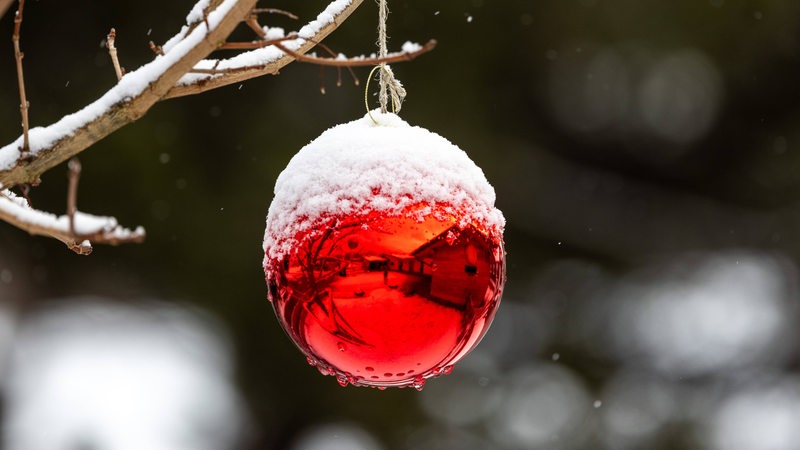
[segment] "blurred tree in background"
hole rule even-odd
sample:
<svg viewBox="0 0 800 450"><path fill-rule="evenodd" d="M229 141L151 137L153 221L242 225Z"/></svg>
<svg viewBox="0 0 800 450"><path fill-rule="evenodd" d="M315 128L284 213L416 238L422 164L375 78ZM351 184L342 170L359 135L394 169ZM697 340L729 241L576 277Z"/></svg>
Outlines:
<svg viewBox="0 0 800 450"><path fill-rule="evenodd" d="M347 83L335 89L335 70L324 69L327 94L319 94L319 67L294 62L278 75L156 105L146 116L83 152L80 209L116 215L123 224L144 224L149 236L142 246L98 247L90 258L74 255L59 243L0 224L0 298L3 308L4 388L3 425L7 448L23 448L25 429L55 429L60 416L32 412L20 406L44 401L41 411L81 409L80 404L130 406L106 393L139 365L102 372L125 359L86 360L85 366L106 374L81 392L83 401L46 395L48 383L19 385L30 367L51 367L36 359L87 354L66 345L82 331L90 342L143 342L145 355L172 343L192 363L161 364L175 369L152 378L183 380L184 373L217 373L201 379L228 387L188 391L187 398L215 395L216 402L198 400L193 409L235 412L198 419L184 433L209 448L379 449L678 448L727 449L790 449L800 443L800 381L797 336L800 245L800 3L784 0L684 0L669 2L622 0L432 0L425 2L390 0L390 47L435 37L440 43L433 53L393 69L409 92L401 117L451 139L485 170L507 220L508 282L498 317L483 343L448 376L429 382L424 391L341 388L309 367L278 326L268 302L261 264L264 221L277 175L299 148L333 125L364 116L363 88ZM147 41L163 42L179 29L192 2L61 2L42 0L27 5L23 41L32 125L45 125L89 103L116 82L103 41L110 27L116 27L121 64L132 69L152 59ZM0 142L10 142L20 134L12 42L12 13L0 20L0 34L9 37L0 53ZM373 52L377 12L367 1L325 43L348 54ZM85 419L80 439L52 441L41 448L87 449L127 448L101 419ZM55 168L31 194L37 208L63 210L67 169ZM302 18L313 17L326 2L277 1L259 6L288 9ZM229 439L214 443L201 433L215 422ZM170 383L151 392L154 409L173 392ZM270 16L276 26L293 27L289 18ZM72 324L83 313L86 327Z"/></svg>

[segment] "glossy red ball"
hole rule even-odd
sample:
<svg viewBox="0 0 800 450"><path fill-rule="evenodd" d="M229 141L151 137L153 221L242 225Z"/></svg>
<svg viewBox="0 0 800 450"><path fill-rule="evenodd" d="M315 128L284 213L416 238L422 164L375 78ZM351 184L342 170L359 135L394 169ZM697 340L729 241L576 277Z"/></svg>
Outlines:
<svg viewBox="0 0 800 450"><path fill-rule="evenodd" d="M377 387L412 386L421 389L426 379L446 373L477 344L486 332L498 307L505 275L505 258L502 237L498 232L473 224L464 225L461 218L446 214L430 210L435 206L422 204L409 207L399 213L369 211L354 215L328 216L315 227L294 235L295 246L283 259L266 261L269 296L282 326L312 364L323 373L336 376L340 384ZM420 216L419 211L424 208L428 214Z"/></svg>
<svg viewBox="0 0 800 450"><path fill-rule="evenodd" d="M494 206L495 193L482 171L465 152L441 136L420 127L411 126L394 114L374 111L359 119L332 127L301 149L291 160L275 182L275 194L267 216L264 240L264 267L272 303L283 328L309 360L323 373L336 376L340 384L378 387L407 386L421 388L426 379L448 372L485 334L497 309L504 281L503 214Z"/></svg>

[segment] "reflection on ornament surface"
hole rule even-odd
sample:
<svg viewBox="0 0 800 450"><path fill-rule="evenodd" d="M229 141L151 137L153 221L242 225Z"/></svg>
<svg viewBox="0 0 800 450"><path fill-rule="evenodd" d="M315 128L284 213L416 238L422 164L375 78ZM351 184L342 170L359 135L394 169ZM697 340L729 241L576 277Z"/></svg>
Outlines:
<svg viewBox="0 0 800 450"><path fill-rule="evenodd" d="M441 213L426 205L406 208L399 216L377 211L348 216L327 218L321 226L295 236L297 245L283 260L266 261L270 297L281 324L292 339L322 373L336 376L340 384L377 387L412 386L421 389L426 379L446 373L478 343L488 329L499 303L504 279L505 257L501 235L472 224L463 225L458 217Z"/></svg>

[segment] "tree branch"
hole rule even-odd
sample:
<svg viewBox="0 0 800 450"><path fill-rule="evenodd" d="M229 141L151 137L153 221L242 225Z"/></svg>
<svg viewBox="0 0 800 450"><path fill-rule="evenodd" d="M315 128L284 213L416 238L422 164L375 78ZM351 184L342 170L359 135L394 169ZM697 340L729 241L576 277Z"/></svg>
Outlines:
<svg viewBox="0 0 800 450"><path fill-rule="evenodd" d="M114 245L132 242L142 242L145 236L144 228L139 227L133 230L121 227L113 217L96 216L75 211L70 215L59 216L34 209L29 204L25 199L17 196L8 189L0 190L0 219L34 235L41 235L51 237L65 243L69 248L77 253L85 255L92 251L91 242Z"/></svg>
<svg viewBox="0 0 800 450"><path fill-rule="evenodd" d="M275 46L296 59L297 61L310 63L323 66L347 67L366 66L374 66L380 64L386 64L414 60L417 56L430 51L436 46L437 41L432 39L422 46L414 45L413 48L399 52L388 54L384 57L333 58L328 58L306 55L295 52L288 48L283 44L279 42L274 43Z"/></svg>
<svg viewBox="0 0 800 450"><path fill-rule="evenodd" d="M272 45L264 48L245 53L232 58L223 60L205 61L198 69L210 69L214 67L217 71L212 74L191 74L182 78L178 84L166 94L166 98L170 98L196 94L232 84L239 83L256 77L278 73L280 69L295 60L294 57L279 50ZM284 44L298 54L305 54L337 28L364 0L350 0L349 4L340 10L336 3L332 3L315 20L308 23L298 32L298 39L288 41Z"/></svg>
<svg viewBox="0 0 800 450"><path fill-rule="evenodd" d="M177 81L197 63L224 42L232 31L248 14L257 0L225 0L219 7L208 15L207 19L211 26L210 31L203 22L184 36L164 55L130 73L98 100L79 111L45 128L30 129L30 159L19 160L20 139L0 149L0 185L7 187L28 183L35 184L42 173L74 156L119 128L141 117L175 85Z"/></svg>
<svg viewBox="0 0 800 450"><path fill-rule="evenodd" d="M19 149L22 137L0 149L0 186L10 187L22 184L35 184L42 173L74 156L119 128L140 118L158 101L162 99L202 92L267 74L275 73L295 58L271 47L246 53L236 59L199 63L213 51L219 48L238 24L246 19L253 9L257 0L223 0L214 11L202 10L203 1L197 3L187 19L188 25L162 47L164 54L148 64L125 75L118 83L97 101L49 126L30 130L30 159L21 161ZM300 54L306 52L334 30L361 4L363 0L352 0L343 6L340 2L333 2L314 20L305 25L298 34L301 38L288 42L287 47ZM260 60L255 64L241 66L240 70L209 74L190 74L193 68L229 67L241 60L252 62ZM211 31L206 24L211 24Z"/></svg>
<svg viewBox="0 0 800 450"><path fill-rule="evenodd" d="M90 241L111 244L141 241L144 237L144 229L131 230L120 227L113 217L95 216L78 212L76 206L78 171L77 163L71 165L67 215L58 216L34 209L26 199L16 196L9 188L37 184L41 175L55 166L71 158L118 129L140 118L157 102L163 99L199 93L264 75L277 73L284 66L297 59L322 65L349 66L408 60L433 48L435 40L423 46L413 45L383 61L372 58L323 58L304 55L340 25L364 0L330 0L326 9L297 32L284 39L282 31L259 26L253 29L263 40L252 50L223 60L207 60L208 55L225 46L228 37L240 23L257 24L256 13L281 11L254 8L257 0L199 0L187 16L187 25L163 46L150 45L157 54L153 61L127 74L118 68L113 28L108 37L107 44L119 81L96 101L48 126L28 129L24 118L25 132L18 139L0 148L0 219L33 234L50 236L62 241L77 253L86 254L91 251ZM18 46L22 1L15 28L14 39L23 106L23 119L28 111L21 74L21 53ZM0 0L0 17L13 1Z"/></svg>

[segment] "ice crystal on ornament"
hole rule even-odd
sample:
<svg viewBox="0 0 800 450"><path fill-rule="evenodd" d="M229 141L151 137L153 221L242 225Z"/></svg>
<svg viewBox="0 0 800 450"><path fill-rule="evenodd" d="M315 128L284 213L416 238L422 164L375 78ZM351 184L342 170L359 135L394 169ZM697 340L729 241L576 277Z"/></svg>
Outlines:
<svg viewBox="0 0 800 450"><path fill-rule="evenodd" d="M409 125L395 115L372 112L377 124L369 117L331 128L298 152L278 178L264 238L264 267L271 300L283 329L322 373L336 376L340 384L378 387L409 386L421 389L426 379L448 373L453 365L476 345L488 329L499 303L505 276L505 257L502 239L504 216L494 207L495 193L482 172L463 151L437 134Z"/></svg>

